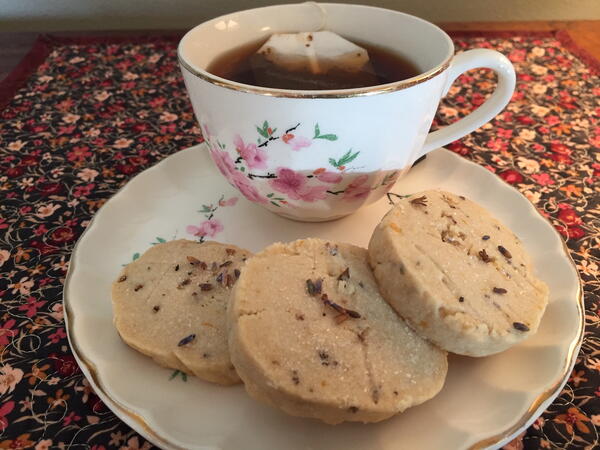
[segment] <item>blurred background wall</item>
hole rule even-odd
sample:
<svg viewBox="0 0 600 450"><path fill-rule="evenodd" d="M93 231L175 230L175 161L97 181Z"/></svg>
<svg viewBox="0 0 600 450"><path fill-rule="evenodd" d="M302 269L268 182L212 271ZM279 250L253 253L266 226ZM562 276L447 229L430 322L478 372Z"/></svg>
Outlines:
<svg viewBox="0 0 600 450"><path fill-rule="evenodd" d="M0 0L0 31L58 31L81 30L152 29L184 29L219 15L238 10L278 3L290 3L290 1L264 0ZM435 22L472 21L587 20L600 20L600 0L346 0L345 3L362 3L394 9L416 15Z"/></svg>

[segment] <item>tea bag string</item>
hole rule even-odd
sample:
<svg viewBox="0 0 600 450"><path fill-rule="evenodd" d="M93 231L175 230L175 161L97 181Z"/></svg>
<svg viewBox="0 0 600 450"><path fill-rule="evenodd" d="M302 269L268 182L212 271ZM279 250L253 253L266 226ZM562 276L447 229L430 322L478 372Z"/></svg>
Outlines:
<svg viewBox="0 0 600 450"><path fill-rule="evenodd" d="M327 22L327 18L328 14L325 8L320 4L316 2L312 1L308 1L303 4L313 6L319 10L321 22L319 26L316 30L312 30L315 32L322 31L326 28Z"/></svg>

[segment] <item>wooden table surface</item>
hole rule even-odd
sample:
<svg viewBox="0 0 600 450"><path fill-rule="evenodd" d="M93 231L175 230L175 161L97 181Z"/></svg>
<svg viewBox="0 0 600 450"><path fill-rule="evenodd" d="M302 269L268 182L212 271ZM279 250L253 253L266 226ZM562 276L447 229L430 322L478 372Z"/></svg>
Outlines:
<svg viewBox="0 0 600 450"><path fill-rule="evenodd" d="M496 30L511 31L515 30L538 31L567 30L577 45L586 50L600 61L600 19L590 21L533 21L511 22L456 22L439 24L442 28L448 31L467 31ZM30 32L17 33L12 31L5 33L0 33L0 80L4 79L30 49L38 34ZM171 33L176 31L145 31L139 30L137 31L108 31L88 32L90 31L53 33L53 35L66 36L119 35L126 34L139 35Z"/></svg>

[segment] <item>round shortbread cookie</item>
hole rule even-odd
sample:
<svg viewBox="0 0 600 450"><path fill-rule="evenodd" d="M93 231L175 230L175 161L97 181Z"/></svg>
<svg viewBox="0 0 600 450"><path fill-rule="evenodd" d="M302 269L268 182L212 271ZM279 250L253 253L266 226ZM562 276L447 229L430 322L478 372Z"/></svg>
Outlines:
<svg viewBox="0 0 600 450"><path fill-rule="evenodd" d="M380 295L373 275L368 265L366 250L349 244L337 244L317 239L305 239L286 244L273 244L249 260L234 290L228 312L229 346L232 360L250 396L295 416L316 418L332 424L348 421L377 422L429 399L442 389L447 371L446 353L421 338L406 325Z"/></svg>
<svg viewBox="0 0 600 450"><path fill-rule="evenodd" d="M245 260L251 256L250 252L233 246L212 242L201 243L185 240L177 240L153 246L138 259L124 267L112 287L114 322L121 337L129 346L151 357L161 365L195 375L203 380L226 385L240 382L239 378L230 360L227 343L226 320L226 311L232 288L239 277Z"/></svg>
<svg viewBox="0 0 600 450"><path fill-rule="evenodd" d="M482 207L464 197L441 191L425 191L400 200L384 218L373 233L369 246L369 259L383 296L402 317L421 335L445 350L462 355L483 356L502 351L535 333L547 304L548 290L545 284L534 276L530 258L517 237Z"/></svg>

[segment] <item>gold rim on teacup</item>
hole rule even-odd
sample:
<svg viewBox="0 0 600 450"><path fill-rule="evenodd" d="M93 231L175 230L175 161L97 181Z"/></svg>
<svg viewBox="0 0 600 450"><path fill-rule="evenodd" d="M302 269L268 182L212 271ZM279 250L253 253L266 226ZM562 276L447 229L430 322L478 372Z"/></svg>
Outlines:
<svg viewBox="0 0 600 450"><path fill-rule="evenodd" d="M256 94L274 97L295 98L346 98L375 95L402 90L411 87L429 80L445 71L449 66L452 59L452 55L447 58L443 63L424 73L408 79L391 83L360 88L339 90L309 91L278 89L256 86L235 82L212 74L205 70L195 68L185 60L178 48L178 58L180 65L193 75L205 81L217 86L241 92Z"/></svg>

